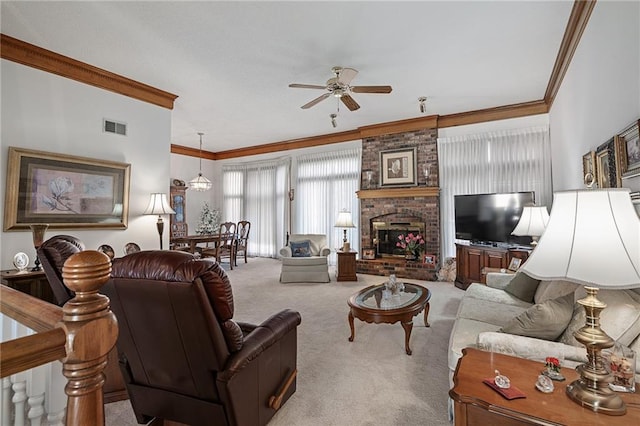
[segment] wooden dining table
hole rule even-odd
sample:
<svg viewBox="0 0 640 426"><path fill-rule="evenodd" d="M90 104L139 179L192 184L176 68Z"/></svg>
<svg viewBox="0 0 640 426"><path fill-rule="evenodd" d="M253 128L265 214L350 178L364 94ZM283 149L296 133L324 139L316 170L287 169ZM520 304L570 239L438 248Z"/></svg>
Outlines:
<svg viewBox="0 0 640 426"><path fill-rule="evenodd" d="M189 246L189 253L196 253L197 249L197 245L203 243L212 243L217 244L221 237L217 234L208 234L206 235L190 235L182 237L173 237L170 242L173 246L185 244Z"/></svg>

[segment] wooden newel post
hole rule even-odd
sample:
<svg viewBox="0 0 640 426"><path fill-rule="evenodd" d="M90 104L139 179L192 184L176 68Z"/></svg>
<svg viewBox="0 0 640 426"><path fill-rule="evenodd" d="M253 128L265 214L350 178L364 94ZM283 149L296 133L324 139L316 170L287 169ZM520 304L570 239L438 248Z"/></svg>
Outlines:
<svg viewBox="0 0 640 426"><path fill-rule="evenodd" d="M76 296L64 305L62 324L67 336L66 349L67 356L63 361L63 374L69 380L64 390L68 397L66 420L67 425L90 425L103 426L105 422L102 386L106 380L103 371L107 362L107 355L116 342L118 334L117 321L114 314L109 310L109 299L97 292L108 281L111 271L111 263L109 257L97 251L89 250L72 255L64 264L62 274L65 285L75 292Z"/></svg>

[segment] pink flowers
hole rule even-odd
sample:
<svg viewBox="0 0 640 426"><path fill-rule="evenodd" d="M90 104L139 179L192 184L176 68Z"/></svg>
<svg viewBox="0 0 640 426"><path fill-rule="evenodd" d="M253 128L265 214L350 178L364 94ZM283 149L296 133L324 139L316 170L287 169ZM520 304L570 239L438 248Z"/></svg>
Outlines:
<svg viewBox="0 0 640 426"><path fill-rule="evenodd" d="M417 253L421 252L424 248L425 242L423 238L420 234L415 235L412 233L408 233L406 236L402 234L398 236L398 240L399 240L396 244L396 246L403 249L407 253Z"/></svg>

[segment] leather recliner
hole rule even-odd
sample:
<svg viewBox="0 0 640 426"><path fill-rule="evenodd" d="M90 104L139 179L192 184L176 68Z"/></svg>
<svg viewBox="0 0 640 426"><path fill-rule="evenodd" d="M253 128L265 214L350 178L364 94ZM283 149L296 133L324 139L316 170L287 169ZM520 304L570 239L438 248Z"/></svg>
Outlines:
<svg viewBox="0 0 640 426"><path fill-rule="evenodd" d="M62 275L62 268L66 260L72 255L79 252L84 251L85 247L83 243L75 237L67 235L56 235L41 244L37 251L37 254L57 303L57 305L62 306L69 300L74 297L74 292L64 285Z"/></svg>
<svg viewBox="0 0 640 426"><path fill-rule="evenodd" d="M192 254L176 251L143 251L112 260L112 277L102 290L111 299L111 307L118 320L120 333L117 344L121 368L137 420L141 424L157 418L195 425L266 425L276 411L296 391L297 327L301 321L299 313L287 309L273 315L258 326L233 321L234 307L231 285L225 271L211 259L196 259Z"/></svg>

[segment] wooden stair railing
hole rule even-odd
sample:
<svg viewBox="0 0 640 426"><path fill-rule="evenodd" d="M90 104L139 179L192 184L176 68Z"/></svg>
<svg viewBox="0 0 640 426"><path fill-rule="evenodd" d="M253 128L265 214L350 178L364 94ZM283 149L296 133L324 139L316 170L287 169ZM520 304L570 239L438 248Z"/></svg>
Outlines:
<svg viewBox="0 0 640 426"><path fill-rule="evenodd" d="M108 281L111 271L110 259L102 253L89 250L72 255L63 265L63 277L65 284L77 294L61 308L2 285L0 289L0 312L34 330L35 334L0 343L0 379L8 376L59 359L63 364L63 373L68 381L64 391L67 395L66 426L91 425L103 426L105 422L102 387L105 382L103 372L107 362L107 355L116 342L118 333L116 317L109 309L109 299L97 292Z"/></svg>

